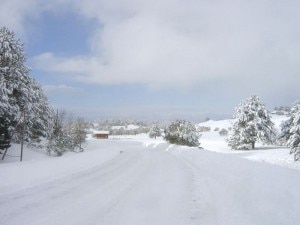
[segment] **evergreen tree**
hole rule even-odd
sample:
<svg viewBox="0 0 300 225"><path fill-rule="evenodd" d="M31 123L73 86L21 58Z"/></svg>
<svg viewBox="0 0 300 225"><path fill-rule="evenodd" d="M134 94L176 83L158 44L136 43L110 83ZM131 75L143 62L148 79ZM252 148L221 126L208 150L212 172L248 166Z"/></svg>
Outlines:
<svg viewBox="0 0 300 225"><path fill-rule="evenodd" d="M53 116L53 112L42 90L35 80L29 77L29 68L25 66L26 56L25 56L23 44L18 40L16 40L13 32L4 27L0 29L0 107L0 128L8 130L9 136L18 141L22 129L20 125L25 123L26 127L25 134L25 139L33 141L38 139L39 136L47 137L47 133ZM25 122L23 115L25 112Z"/></svg>
<svg viewBox="0 0 300 225"><path fill-rule="evenodd" d="M46 97L41 90L43 90L38 86L37 85L37 90L36 95L34 100L29 108L31 112L28 115L29 118L28 121L31 121L29 133L29 137L31 141L36 142L36 141L40 141L40 137L48 138L50 134L51 127L54 119L54 111L52 107L50 106Z"/></svg>
<svg viewBox="0 0 300 225"><path fill-rule="evenodd" d="M6 127L11 133L14 130L18 122L23 107L26 100L27 94L22 94L23 90L26 90L26 81L29 70L24 64L26 60L24 52L23 44L20 43L20 41L15 39L14 33L4 27L0 29L0 83L1 91L0 124L2 128Z"/></svg>
<svg viewBox="0 0 300 225"><path fill-rule="evenodd" d="M150 138L155 138L156 140L156 138L161 136L161 132L159 126L156 124L154 125L150 128L149 135Z"/></svg>
<svg viewBox="0 0 300 225"><path fill-rule="evenodd" d="M32 144L41 142L41 137L48 138L50 134L49 132L51 129L54 119L54 112L52 108L49 104L48 101L41 88L35 81L36 80L31 79L31 81L28 85L29 94L28 100L23 110L25 110L26 128L25 136L26 140ZM16 132L15 139L16 139L20 136L20 132ZM16 129L20 128L17 125Z"/></svg>
<svg viewBox="0 0 300 225"><path fill-rule="evenodd" d="M298 102L293 105L293 106L291 110L291 114L289 119L281 124L281 134L279 140L280 138L281 143L286 144L291 149L289 153L294 154L294 160L296 161L300 160L300 103Z"/></svg>
<svg viewBox="0 0 300 225"><path fill-rule="evenodd" d="M173 144L184 145L186 145L192 147L197 147L200 145L199 141L200 135L197 130L195 126L191 123L187 121L183 120L178 120L174 122L173 122L169 125L165 131L165 140Z"/></svg>
<svg viewBox="0 0 300 225"><path fill-rule="evenodd" d="M283 121L280 125L281 131L278 137L277 144L283 146L287 146L287 143L292 134L291 135L290 131L294 118L293 119L293 114L292 112L288 120Z"/></svg>
<svg viewBox="0 0 300 225"><path fill-rule="evenodd" d="M251 97L242 102L237 108L234 115L235 122L233 124L232 132L228 139L228 144L231 148L236 150L241 149L254 149L256 141L260 141L264 143L273 143L275 139L275 134L274 125L270 118L270 114L263 104L261 102L258 96L251 96Z"/></svg>
<svg viewBox="0 0 300 225"><path fill-rule="evenodd" d="M60 156L67 151L72 149L73 145L72 139L70 135L65 130L63 125L63 121L65 113L63 112L60 113L57 111L50 134L46 148L47 150L48 155L52 155L53 154L57 156Z"/></svg>

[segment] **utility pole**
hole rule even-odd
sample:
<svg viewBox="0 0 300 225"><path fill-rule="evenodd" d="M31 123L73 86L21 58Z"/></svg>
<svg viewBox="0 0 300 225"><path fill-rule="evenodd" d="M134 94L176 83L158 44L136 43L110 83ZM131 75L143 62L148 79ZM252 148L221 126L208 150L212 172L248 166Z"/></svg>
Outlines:
<svg viewBox="0 0 300 225"><path fill-rule="evenodd" d="M21 149L20 160L22 163L23 155L23 149L24 141L25 127L25 121L26 123L25 118L25 107L23 107L23 113L22 111L23 115L23 122L22 126L23 125L22 129L21 142Z"/></svg>

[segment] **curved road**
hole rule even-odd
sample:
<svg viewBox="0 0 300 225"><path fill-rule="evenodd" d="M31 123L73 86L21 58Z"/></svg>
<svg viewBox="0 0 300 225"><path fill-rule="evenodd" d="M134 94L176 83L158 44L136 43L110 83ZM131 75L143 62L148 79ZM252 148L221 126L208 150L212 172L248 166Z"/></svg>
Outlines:
<svg viewBox="0 0 300 225"><path fill-rule="evenodd" d="M230 155L225 155L203 151L178 149L173 151L165 151L169 145L161 144L154 148L146 148L136 143L129 143L124 144L124 150L122 154L110 161L87 170L81 171L70 176L39 185L17 191L0 197L0 224L9 225L147 225L224 224L250 225L261 224L291 224L290 221L299 221L300 197L299 191L300 185L300 172L253 162Z"/></svg>

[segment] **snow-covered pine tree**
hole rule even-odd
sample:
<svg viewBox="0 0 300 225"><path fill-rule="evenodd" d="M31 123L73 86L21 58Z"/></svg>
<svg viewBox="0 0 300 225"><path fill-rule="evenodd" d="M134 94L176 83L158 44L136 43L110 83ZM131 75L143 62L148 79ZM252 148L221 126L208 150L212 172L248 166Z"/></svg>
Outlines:
<svg viewBox="0 0 300 225"><path fill-rule="evenodd" d="M8 128L12 132L17 124L19 118L21 114L21 106L25 101L25 95L22 95L22 91L26 86L23 81L26 80L27 75L29 71L28 67L24 65L26 59L23 48L23 44L20 43L20 41L15 39L14 33L10 31L7 28L3 27L0 30L0 79L1 93L0 122L0 126Z"/></svg>
<svg viewBox="0 0 300 225"><path fill-rule="evenodd" d="M173 144L184 145L192 147L197 147L200 145L199 141L200 135L197 130L195 126L190 122L183 120L177 120L173 122L166 128L165 133L164 139Z"/></svg>
<svg viewBox="0 0 300 225"><path fill-rule="evenodd" d="M50 134L46 148L48 155L52 155L61 156L65 152L72 149L73 145L73 142L71 137L70 134L68 134L64 128L63 123L64 116L65 114L64 112L60 112L60 114L57 110L57 113L54 119L53 125Z"/></svg>
<svg viewBox="0 0 300 225"><path fill-rule="evenodd" d="M27 90L28 96L26 104L24 108L26 117L26 131L25 136L27 141L34 145L38 144L41 140L41 138L48 138L50 134L51 127L53 126L54 118L54 111L49 104L47 99L43 92L41 87L35 82L35 80L30 78L27 86ZM19 132L17 132L15 136L16 139L19 135Z"/></svg>
<svg viewBox="0 0 300 225"><path fill-rule="evenodd" d="M269 111L265 108L264 104L260 101L259 97L254 95L242 102L236 109L234 116L235 121L233 124L232 132L227 140L228 144L231 148L236 150L243 149L254 149L256 141L260 141L266 144L269 144L274 142L276 134L273 123L271 119Z"/></svg>
<svg viewBox="0 0 300 225"><path fill-rule="evenodd" d="M37 84L33 89L35 93L34 98L30 104L28 108L30 109L31 113L28 114L28 121L31 121L30 128L29 137L30 141L35 142L39 142L40 141L40 137L43 137L47 139L50 135L50 131L54 120L54 111L52 107L48 102L47 98L44 94L41 87Z"/></svg>
<svg viewBox="0 0 300 225"><path fill-rule="evenodd" d="M300 160L300 102L297 102L292 106L291 111L290 118L286 121L284 121L281 125L281 133L279 139L280 143L283 144L287 145L290 149L290 153L295 155L294 156L294 160L296 161Z"/></svg>
<svg viewBox="0 0 300 225"><path fill-rule="evenodd" d="M151 138L155 138L156 140L156 138L161 136L161 132L159 127L158 124L154 124L150 129L149 133L149 137Z"/></svg>
<svg viewBox="0 0 300 225"><path fill-rule="evenodd" d="M280 135L279 133L278 139L277 141L279 145L287 146L287 143L289 139L292 134L291 134L290 130L292 126L294 118L297 114L297 109L300 105L300 101L296 101L292 106L290 109L289 114L289 119L288 119L284 121L280 124L281 130Z"/></svg>
<svg viewBox="0 0 300 225"><path fill-rule="evenodd" d="M1 27L0 30L0 98L0 128L7 129L10 131L10 136L14 135L15 140L18 140L19 135L17 130L22 128L19 125L23 123L21 115L25 110L26 118L26 131L25 136L26 140L37 140L39 136L46 137L53 116L53 112L41 88L33 79L28 76L29 68L25 66L26 58L23 45L20 41L15 39L14 33L5 27Z"/></svg>
<svg viewBox="0 0 300 225"><path fill-rule="evenodd" d="M281 131L279 135L277 140L277 144L281 146L287 146L287 143L291 135L290 130L291 127L293 122L293 114L292 112L288 120L283 121L280 125Z"/></svg>

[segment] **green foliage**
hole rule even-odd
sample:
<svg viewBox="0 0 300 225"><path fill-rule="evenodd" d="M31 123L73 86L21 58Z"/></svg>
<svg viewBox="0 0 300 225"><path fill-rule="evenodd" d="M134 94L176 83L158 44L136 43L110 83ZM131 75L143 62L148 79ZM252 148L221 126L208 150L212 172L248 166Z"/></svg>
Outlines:
<svg viewBox="0 0 300 225"><path fill-rule="evenodd" d="M166 128L165 133L165 140L173 144L184 145L192 147L197 147L200 145L199 141L200 135L197 130L195 126L191 123L187 121L183 120L177 120L173 122Z"/></svg>

